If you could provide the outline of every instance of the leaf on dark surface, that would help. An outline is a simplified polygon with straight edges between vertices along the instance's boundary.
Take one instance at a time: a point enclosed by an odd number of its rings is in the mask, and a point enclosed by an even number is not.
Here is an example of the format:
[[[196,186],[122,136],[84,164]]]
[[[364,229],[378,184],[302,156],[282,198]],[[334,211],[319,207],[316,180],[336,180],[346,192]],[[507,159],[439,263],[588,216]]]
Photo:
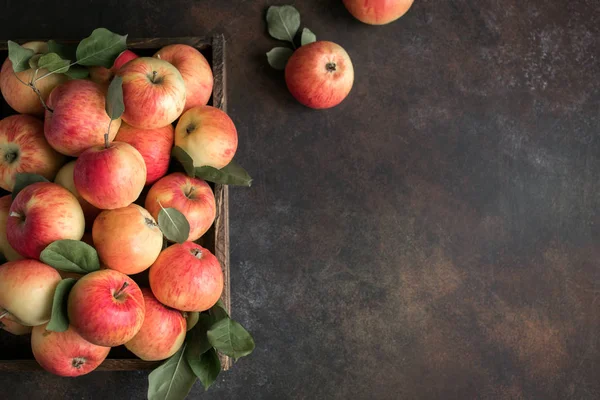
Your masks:
[[[126,43],[127,35],[120,35],[112,32],[104,28],[99,28],[94,30],[90,36],[82,40],[77,47],[76,52],[76,58],[79,65],[88,66],[102,66],[106,68],[111,68],[119,54],[127,48]]]
[[[300,26],[300,14],[293,6],[287,5],[282,6],[270,6],[267,12],[266,18],[269,33],[273,38],[287,41],[293,44],[294,42],[294,38]]]
[[[211,347],[207,352],[203,353],[198,360],[188,360],[189,365],[193,372],[200,380],[206,390],[214,383],[221,371],[221,364],[217,352]]]
[[[183,400],[187,397],[197,378],[186,359],[185,360],[186,343],[185,343],[177,352],[149,374],[148,381],[149,383],[147,396],[148,400]]]
[[[8,40],[8,56],[12,64],[13,72],[20,72],[26,70],[30,68],[29,63],[29,59],[33,57],[35,53],[34,51],[21,46],[15,42]]]
[[[163,208],[161,204],[161,209],[158,215],[158,224],[165,237],[169,240],[174,242],[181,243],[185,242],[188,238],[190,229],[190,225],[186,218],[181,212],[174,208]]]
[[[68,239],[56,241],[47,246],[40,254],[40,260],[45,263],[61,271],[78,273],[82,274],[86,274],[100,269],[100,261],[96,250],[91,246],[85,242]]]
[[[284,70],[289,59],[293,55],[293,50],[289,48],[283,47],[275,47],[266,54],[269,63],[272,68],[279,70]]]
[[[184,150],[181,147],[175,146],[172,151],[172,156],[176,158],[180,162],[184,169],[187,175],[194,178],[194,165],[193,160],[189,154]]]
[[[119,76],[115,76],[112,80],[108,88],[105,107],[107,115],[113,120],[120,118],[123,113],[125,109],[123,97],[123,91],[122,87],[123,79]]]
[[[78,280],[71,278],[66,278],[59,282],[55,291],[53,300],[51,318],[46,328],[46,330],[58,332],[63,332],[67,330],[69,326],[69,323],[67,309],[67,303],[69,294],[72,288]]]
[[[213,323],[215,323],[221,321],[222,319],[229,318],[229,315],[227,311],[225,306],[221,300],[219,300],[209,311],[209,313],[212,318]]]
[[[48,70],[48,72],[63,73],[67,72],[69,68],[71,61],[62,59],[58,54],[54,53],[48,53],[43,55],[38,59],[37,64],[38,68],[44,68]]]
[[[208,340],[212,346],[220,352],[236,360],[244,356],[251,354],[255,347],[254,340],[248,331],[239,323],[228,318],[227,318],[215,323],[207,333]]]
[[[31,173],[16,173],[15,184],[13,188],[12,195],[13,201],[20,191],[31,184],[39,182],[50,182],[46,178],[40,175]]]
[[[209,166],[199,167],[195,168],[195,177],[208,181],[221,184],[251,187],[252,179],[249,175],[243,168],[233,161],[231,161],[228,165],[219,170]]]
[[[305,45],[316,41],[316,35],[309,29],[305,27],[302,32],[301,37],[301,45],[303,46]]]

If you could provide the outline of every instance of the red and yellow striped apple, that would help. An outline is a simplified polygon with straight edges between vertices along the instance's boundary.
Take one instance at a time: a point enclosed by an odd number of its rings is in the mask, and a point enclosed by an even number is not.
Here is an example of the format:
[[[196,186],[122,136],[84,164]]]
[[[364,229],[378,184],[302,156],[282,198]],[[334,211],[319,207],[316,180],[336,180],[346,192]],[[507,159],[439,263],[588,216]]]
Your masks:
[[[382,25],[390,23],[400,18],[409,10],[412,5],[414,0],[343,0],[344,5],[353,16],[364,23],[372,25]]]
[[[145,207],[156,220],[161,209],[161,205],[165,208],[174,208],[181,212],[186,218],[190,225],[190,231],[187,241],[194,241],[200,238],[210,227],[214,221],[216,213],[216,207],[214,195],[210,186],[204,181],[196,178],[192,178],[182,173],[177,172],[168,175],[162,178],[152,186],[146,197]]]
[[[70,191],[77,199],[83,211],[86,223],[86,231],[91,229],[92,226],[95,219],[101,211],[101,210],[86,201],[79,193],[76,188],[73,180],[75,164],[75,160],[73,160],[64,165],[58,172],[55,177],[54,182]]]

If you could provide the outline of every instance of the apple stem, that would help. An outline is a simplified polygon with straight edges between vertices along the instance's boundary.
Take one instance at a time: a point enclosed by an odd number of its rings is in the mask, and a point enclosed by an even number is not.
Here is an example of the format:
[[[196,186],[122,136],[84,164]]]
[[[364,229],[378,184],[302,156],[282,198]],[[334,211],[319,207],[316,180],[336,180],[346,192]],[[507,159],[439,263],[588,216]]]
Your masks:
[[[190,250],[191,254],[198,259],[201,259],[203,254],[202,255],[202,251],[199,249],[195,249],[195,248]]]
[[[109,138],[110,130],[113,119],[111,118],[110,122],[109,123],[107,132],[104,135],[104,141],[105,149],[108,149],[109,147]]]
[[[22,84],[31,88],[36,94],[38,96],[41,103],[45,110],[46,110],[52,113],[53,109],[48,106],[45,102],[39,89],[35,86],[35,82],[41,78],[36,79],[36,80],[29,83],[24,82],[17,74],[13,72],[15,76]]]
[[[114,295],[115,298],[118,298],[122,293],[128,286],[129,285],[128,282],[124,282],[122,286]]]

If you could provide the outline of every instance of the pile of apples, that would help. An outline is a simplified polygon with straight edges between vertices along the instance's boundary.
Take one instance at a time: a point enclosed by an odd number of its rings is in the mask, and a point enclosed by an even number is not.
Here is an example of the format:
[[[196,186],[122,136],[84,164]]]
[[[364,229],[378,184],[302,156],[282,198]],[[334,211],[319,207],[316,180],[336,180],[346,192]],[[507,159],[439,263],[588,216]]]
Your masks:
[[[207,249],[193,242],[205,234],[214,222],[216,211],[214,194],[208,183],[180,172],[168,173],[173,146],[178,146],[192,158],[196,167],[209,166],[219,169],[227,165],[236,153],[238,139],[235,125],[225,112],[207,105],[213,89],[213,77],[210,65],[199,51],[187,45],[177,44],[163,47],[152,57],[139,57],[128,49],[117,57],[112,68],[92,67],[87,79],[69,79],[65,74],[55,73],[39,81],[36,94],[26,83],[32,79],[33,69],[14,73],[9,58],[4,62],[0,75],[0,89],[5,100],[18,114],[0,120],[0,188],[13,193],[0,198],[0,250],[8,261],[0,267],[0,327],[14,334],[30,334],[34,357],[44,369],[62,376],[79,376],[90,372],[102,363],[112,347],[123,345],[143,360],[163,360],[178,352],[188,329],[185,313],[207,310],[217,303],[223,290],[223,274],[217,258]],[[42,252],[52,243],[65,240],[84,241],[95,248],[102,268],[84,275],[60,272],[40,260]],[[162,209],[177,209],[189,223],[188,240],[173,244],[167,242],[157,222]],[[65,277],[77,278],[69,293],[66,310],[70,326],[63,331],[46,330],[48,321],[62,306],[53,303],[56,288]],[[121,118],[111,119],[105,110],[110,81],[121,78],[124,109]],[[37,174],[47,179],[16,188],[23,174]],[[41,55],[49,49],[45,42],[30,42],[22,45]],[[131,276],[147,271],[150,288],[141,288]]]

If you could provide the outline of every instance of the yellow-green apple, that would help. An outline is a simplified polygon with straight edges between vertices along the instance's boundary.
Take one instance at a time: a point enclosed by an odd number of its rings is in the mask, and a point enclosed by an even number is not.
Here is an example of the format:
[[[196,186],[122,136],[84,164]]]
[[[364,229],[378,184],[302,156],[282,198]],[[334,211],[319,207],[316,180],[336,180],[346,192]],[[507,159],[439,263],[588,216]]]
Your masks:
[[[145,162],[147,171],[146,180],[146,185],[150,185],[166,174],[168,169],[174,138],[174,127],[170,124],[160,128],[150,129],[142,129],[131,126],[123,122],[114,140],[129,143],[139,151]]]
[[[409,10],[412,5],[414,0],[343,0],[344,5],[353,16],[364,23],[372,25],[382,25],[387,24],[396,20],[405,14]]]
[[[123,65],[129,61],[133,59],[138,57],[135,53],[130,50],[124,50],[115,60],[113,66],[109,69],[101,66],[97,66],[89,67],[90,79],[94,82],[103,85],[107,87],[114,76],[116,72]]]
[[[65,332],[46,331],[47,323],[33,328],[31,339],[31,346],[34,357],[41,367],[53,374],[65,377],[75,377],[87,374],[97,368],[106,358],[110,351],[110,347],[99,346],[91,343],[82,338],[71,326]]]
[[[196,106],[206,105],[211,97],[213,86],[213,75],[210,65],[204,56],[195,48],[191,46],[183,44],[172,44],[164,47],[157,52],[154,57],[167,61],[176,67],[181,74],[185,83],[186,93],[186,100],[184,110],[185,111]]]
[[[150,129],[162,127],[170,124],[178,118],[183,111],[186,99],[186,90],[184,81],[179,71],[171,64],[166,61],[149,57],[140,57],[128,62],[117,71],[117,75],[123,77],[123,96],[125,107],[122,119],[129,124],[139,128]]]
[[[94,244],[102,263],[108,268],[130,275],[142,272],[152,265],[162,250],[163,240],[163,235],[155,220],[146,209],[136,204],[130,204],[129,206],[101,212],[94,222],[92,232]]]
[[[76,161],[74,172],[74,181],[76,189],[85,200],[100,209],[112,209],[126,207],[137,199],[145,186],[146,176],[146,165],[140,152],[128,143],[115,141],[106,146],[100,145],[89,148],[80,155]]]
[[[151,289],[156,298],[163,304],[181,311],[205,311],[212,307],[220,298],[223,288],[223,274],[217,258],[208,250],[193,242],[185,242],[181,244],[175,244],[164,249],[149,270],[149,281]]]
[[[189,222],[190,227],[190,231],[187,241],[194,241],[200,238],[210,227],[214,221],[216,213],[216,206],[213,192],[209,185],[204,181],[196,178],[192,178],[180,172],[176,172],[163,177],[152,186],[146,197],[145,207],[156,220],[161,209],[161,205],[165,208],[174,208],[181,212]]]
[[[89,203],[80,195],[75,186],[73,178],[76,160],[73,160],[64,165],[58,172],[55,177],[54,182],[70,191],[77,199],[83,211],[86,223],[86,230],[91,230],[91,228],[95,219],[101,211],[101,210]]]
[[[17,252],[16,252],[8,242],[6,234],[7,221],[11,204],[12,204],[12,195],[7,195],[0,198],[0,251],[8,261],[18,260],[24,258]]]
[[[353,65],[347,52],[340,46],[334,43],[325,41],[318,41],[302,46],[296,50],[289,59],[285,69],[285,78],[287,86],[292,95],[302,104],[313,109],[324,109],[334,107],[343,101],[349,94],[353,85],[354,77]]]
[[[123,273],[108,268],[90,273],[79,279],[70,292],[68,299],[68,315],[70,323],[84,339],[96,345],[113,347],[121,345],[132,339],[139,331],[143,323],[145,312],[145,306],[143,296],[139,287],[133,280]]]
[[[143,288],[142,291],[144,298],[146,312],[144,322],[139,332],[129,342],[125,343],[125,347],[139,358],[146,361],[156,361],[168,358],[178,351],[185,340],[187,323],[183,315],[180,311],[169,308],[160,303],[148,288]]]
[[[23,335],[30,334],[32,330],[32,326],[26,326],[14,321],[13,317],[5,316],[0,321],[0,329],[4,330],[14,335]]]
[[[78,156],[87,148],[104,143],[104,135],[108,129],[110,119],[105,110],[105,89],[100,85],[88,80],[71,80],[57,87],[50,95],[48,101],[48,105],[54,112],[46,111],[44,126],[44,132],[47,140],[54,149],[63,154],[70,156]],[[109,142],[114,139],[121,123],[121,119],[115,119],[110,123]]]
[[[230,117],[224,112],[212,106],[199,106],[186,111],[178,121],[175,131],[175,145],[180,147],[188,153],[193,160],[195,167],[210,166],[219,169],[227,165],[233,158],[237,149],[238,137],[236,128]]]
[[[36,326],[49,321],[51,315],[51,311],[55,289],[61,279],[60,275],[57,270],[36,260],[27,259],[8,262],[0,266],[0,316],[5,316],[6,311],[16,321],[23,325]]]
[[[10,207],[7,223],[7,238],[10,245],[20,254],[25,257],[38,259],[41,251],[54,241],[66,239],[81,240],[85,229],[85,221],[82,209],[76,198],[66,189],[54,183],[46,182],[37,182],[26,187],[18,193]]]
[[[44,125],[39,119],[26,115],[13,115],[0,120],[0,187],[8,191],[12,191],[17,173],[21,172],[34,173],[44,176],[47,180],[52,180],[64,162],[65,157],[57,152],[49,145],[44,136]]]
[[[44,116],[44,108],[37,94],[29,87],[20,81],[29,83],[35,74],[35,69],[28,69],[15,74],[13,70],[11,61],[7,58],[3,64],[0,73],[0,89],[5,99],[9,106],[19,113],[40,116]],[[68,79],[66,75],[54,73],[36,82],[36,86],[45,102],[48,98],[53,89]],[[37,41],[23,44],[22,46],[32,50],[37,54],[48,53],[48,45],[44,42]],[[37,78],[44,75],[49,71],[46,69],[40,69],[37,73]]]

